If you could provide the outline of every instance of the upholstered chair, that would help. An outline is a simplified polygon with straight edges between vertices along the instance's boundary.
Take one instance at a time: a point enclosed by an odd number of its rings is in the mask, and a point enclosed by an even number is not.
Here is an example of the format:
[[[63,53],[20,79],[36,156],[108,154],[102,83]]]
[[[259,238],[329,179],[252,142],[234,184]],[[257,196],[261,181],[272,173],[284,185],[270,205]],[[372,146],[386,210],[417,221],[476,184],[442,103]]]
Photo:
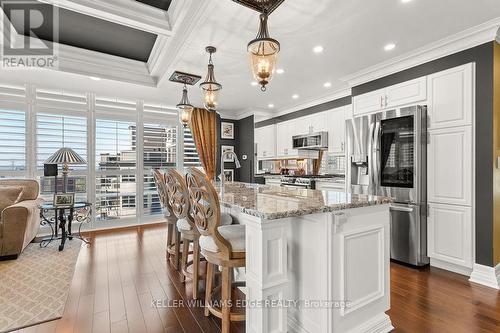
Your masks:
[[[39,230],[40,224],[40,213],[39,206],[42,204],[43,200],[39,198],[39,185],[37,181],[33,180],[0,180],[0,260],[16,259],[24,249],[36,236]]]
[[[245,225],[222,225],[222,221],[219,198],[215,188],[205,174],[194,168],[190,168],[186,176],[186,182],[188,189],[191,206],[190,214],[200,235],[199,240],[201,252],[207,261],[207,273],[205,303],[205,316],[212,314],[222,319],[222,333],[230,333],[230,321],[245,321],[245,314],[240,312],[231,312],[232,288],[243,285],[245,283],[231,283],[232,272],[233,268],[244,267],[246,254],[245,245]],[[222,266],[222,285],[213,289],[213,277],[216,266]],[[212,294],[221,288],[221,301],[219,306],[212,302]]]

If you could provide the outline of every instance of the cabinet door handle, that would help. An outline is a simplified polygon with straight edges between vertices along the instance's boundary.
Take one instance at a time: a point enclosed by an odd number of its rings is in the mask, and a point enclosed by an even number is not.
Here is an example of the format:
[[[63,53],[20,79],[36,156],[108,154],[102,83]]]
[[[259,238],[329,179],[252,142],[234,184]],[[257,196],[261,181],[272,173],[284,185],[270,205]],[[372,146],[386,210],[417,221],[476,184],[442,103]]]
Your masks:
[[[385,107],[387,107],[388,103],[388,97],[386,94],[385,99]]]
[[[344,142],[342,142],[341,145],[341,150],[344,151]]]

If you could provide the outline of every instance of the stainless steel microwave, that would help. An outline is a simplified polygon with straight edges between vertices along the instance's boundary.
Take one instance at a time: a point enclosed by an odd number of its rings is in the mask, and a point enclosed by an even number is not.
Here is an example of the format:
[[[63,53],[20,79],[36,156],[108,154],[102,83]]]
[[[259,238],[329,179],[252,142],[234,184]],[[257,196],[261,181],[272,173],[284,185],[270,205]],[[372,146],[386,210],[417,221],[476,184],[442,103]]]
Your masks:
[[[303,135],[297,135],[292,137],[293,143],[293,149],[314,150],[328,150],[328,132],[323,131],[321,132],[311,133]]]

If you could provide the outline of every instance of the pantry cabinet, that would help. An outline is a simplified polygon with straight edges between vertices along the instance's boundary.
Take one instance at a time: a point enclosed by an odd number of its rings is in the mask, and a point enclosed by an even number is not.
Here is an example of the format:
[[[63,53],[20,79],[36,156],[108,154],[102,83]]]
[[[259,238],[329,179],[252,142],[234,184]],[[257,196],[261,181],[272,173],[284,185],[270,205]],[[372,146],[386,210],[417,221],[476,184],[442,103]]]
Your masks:
[[[472,121],[474,104],[473,97],[474,80],[473,76],[474,64],[468,64],[437,73],[428,76],[428,114],[429,120],[428,125],[430,129],[472,125]]]
[[[428,256],[435,259],[465,268],[472,268],[473,262],[473,251],[472,246],[473,242],[472,211],[471,207],[430,203],[428,207]]]

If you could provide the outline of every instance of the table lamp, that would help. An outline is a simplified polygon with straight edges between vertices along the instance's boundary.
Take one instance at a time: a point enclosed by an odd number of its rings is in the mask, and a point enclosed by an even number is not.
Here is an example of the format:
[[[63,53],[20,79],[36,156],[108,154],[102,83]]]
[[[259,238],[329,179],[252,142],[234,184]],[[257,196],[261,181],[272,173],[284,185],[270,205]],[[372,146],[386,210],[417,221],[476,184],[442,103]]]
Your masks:
[[[50,157],[43,164],[62,164],[63,182],[63,193],[66,193],[67,185],[67,176],[69,172],[69,164],[76,165],[82,165],[87,163],[80,155],[70,148],[60,148]]]

